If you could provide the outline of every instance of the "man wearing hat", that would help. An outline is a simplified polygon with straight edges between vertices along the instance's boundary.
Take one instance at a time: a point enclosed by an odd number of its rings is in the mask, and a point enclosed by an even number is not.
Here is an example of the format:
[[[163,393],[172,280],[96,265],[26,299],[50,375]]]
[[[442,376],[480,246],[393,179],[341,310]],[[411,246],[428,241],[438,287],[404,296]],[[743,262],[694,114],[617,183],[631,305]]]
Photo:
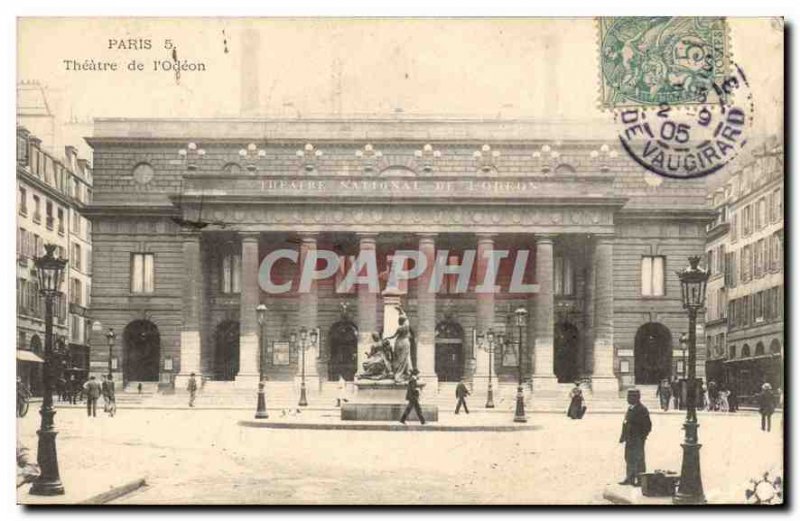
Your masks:
[[[400,419],[400,423],[405,424],[408,417],[412,409],[416,412],[418,419],[423,426],[426,422],[423,416],[419,400],[420,393],[419,391],[417,377],[419,373],[418,369],[413,369],[408,380],[406,398],[408,403],[404,412]]]
[[[765,382],[762,386],[762,390],[758,397],[759,410],[761,417],[761,429],[769,432],[771,429],[771,417],[775,410],[776,406],[775,396],[772,392],[771,384]]]
[[[626,478],[619,484],[639,486],[639,474],[646,471],[645,458],[645,441],[651,430],[652,426],[648,409],[640,402],[640,391],[636,389],[629,389],[627,395],[627,401],[629,405],[623,424],[619,442],[625,444]]]

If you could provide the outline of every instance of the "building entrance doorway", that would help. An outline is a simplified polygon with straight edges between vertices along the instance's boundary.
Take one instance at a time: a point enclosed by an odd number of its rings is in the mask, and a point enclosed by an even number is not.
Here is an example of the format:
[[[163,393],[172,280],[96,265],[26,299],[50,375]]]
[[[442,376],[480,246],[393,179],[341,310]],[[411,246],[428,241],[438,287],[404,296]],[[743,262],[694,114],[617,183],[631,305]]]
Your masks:
[[[464,336],[463,329],[457,322],[450,320],[446,320],[437,324],[436,331],[435,356],[435,372],[440,382],[452,382],[459,381],[463,375],[464,361],[463,338]]]
[[[240,325],[238,321],[228,320],[220,323],[215,330],[215,359],[214,374],[215,380],[222,381],[230,381],[234,380],[239,371],[240,347],[239,343],[240,335]]]
[[[559,383],[568,383],[575,382],[579,376],[579,337],[578,328],[573,324],[569,322],[561,322],[555,325],[554,346],[554,365],[553,369]]]
[[[355,374],[362,368],[357,368],[358,330],[354,323],[346,320],[342,320],[333,324],[329,331],[329,351],[330,355],[328,365],[329,373],[328,377],[330,381],[337,381],[341,375],[347,381],[354,381]]]
[[[659,323],[651,322],[641,326],[636,333],[634,349],[634,361],[635,383],[648,385],[657,384],[663,379],[669,379],[671,375],[672,343],[671,333],[667,327]]]
[[[158,381],[159,375],[160,349],[160,336],[157,326],[148,320],[137,320],[128,324],[123,332],[124,352],[123,374],[125,381]]]

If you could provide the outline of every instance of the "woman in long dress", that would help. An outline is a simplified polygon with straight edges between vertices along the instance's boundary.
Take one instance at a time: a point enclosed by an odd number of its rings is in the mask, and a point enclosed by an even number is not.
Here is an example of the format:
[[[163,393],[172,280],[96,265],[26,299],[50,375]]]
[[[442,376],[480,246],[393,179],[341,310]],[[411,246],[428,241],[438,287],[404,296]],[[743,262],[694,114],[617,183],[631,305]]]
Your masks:
[[[395,338],[394,350],[394,354],[392,362],[394,377],[396,382],[402,382],[407,381],[412,369],[411,359],[410,326],[406,315],[402,308],[398,307],[399,315],[399,323],[397,331],[391,338]]]
[[[582,391],[577,383],[570,393],[570,402],[567,413],[567,416],[572,419],[581,419],[583,416],[585,411],[584,398],[582,394]]]

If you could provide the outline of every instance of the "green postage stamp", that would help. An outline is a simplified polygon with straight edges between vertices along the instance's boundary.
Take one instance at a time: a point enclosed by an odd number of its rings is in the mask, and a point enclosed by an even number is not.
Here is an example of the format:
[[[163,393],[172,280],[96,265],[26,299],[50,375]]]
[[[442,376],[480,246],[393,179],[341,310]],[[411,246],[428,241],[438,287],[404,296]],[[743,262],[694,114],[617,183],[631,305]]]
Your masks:
[[[728,72],[730,61],[726,22],[723,17],[607,17],[598,19],[600,31],[601,104],[605,108],[639,105],[679,105],[705,103],[714,83]]]

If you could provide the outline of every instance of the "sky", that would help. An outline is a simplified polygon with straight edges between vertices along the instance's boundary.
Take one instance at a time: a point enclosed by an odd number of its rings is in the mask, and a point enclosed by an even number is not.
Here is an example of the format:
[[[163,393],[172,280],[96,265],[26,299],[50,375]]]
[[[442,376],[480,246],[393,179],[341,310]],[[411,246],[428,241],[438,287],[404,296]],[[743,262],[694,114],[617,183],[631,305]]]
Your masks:
[[[18,23],[18,80],[37,80],[47,88],[49,102],[61,120],[89,121],[96,117],[214,117],[242,115],[242,73],[257,79],[259,92],[255,111],[258,115],[292,117],[359,114],[383,115],[410,114],[540,119],[593,120],[612,117],[599,108],[598,27],[593,18],[563,19],[365,19],[103,18],[21,18]],[[753,19],[729,18],[732,57],[748,73],[754,94],[756,133],[781,134],[783,122],[783,27],[768,18]],[[153,71],[153,61],[171,60],[172,44],[180,60],[204,64],[205,72],[182,71],[179,81],[171,71]],[[116,62],[121,71],[68,71],[64,60]],[[150,49],[120,49],[119,40],[150,40]],[[248,30],[257,35],[258,42],[248,47],[244,34]],[[141,63],[145,70],[133,72],[126,69],[132,59]]]

